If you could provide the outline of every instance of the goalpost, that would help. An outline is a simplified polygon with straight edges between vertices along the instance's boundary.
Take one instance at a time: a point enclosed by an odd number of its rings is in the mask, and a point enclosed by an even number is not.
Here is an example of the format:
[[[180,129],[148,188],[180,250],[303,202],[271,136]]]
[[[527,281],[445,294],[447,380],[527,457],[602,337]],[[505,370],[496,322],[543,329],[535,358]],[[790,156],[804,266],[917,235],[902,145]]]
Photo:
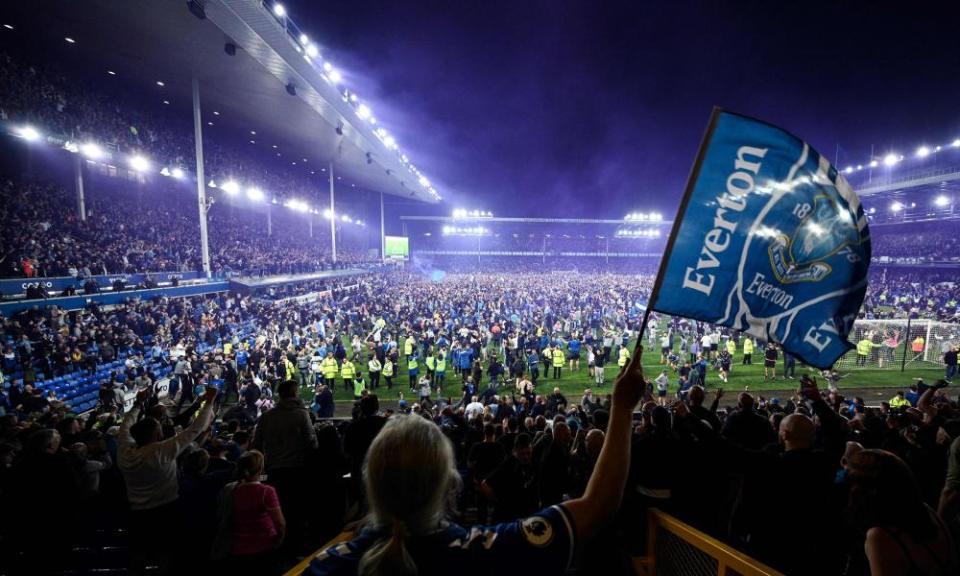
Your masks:
[[[836,367],[845,369],[864,368],[898,369],[907,365],[920,365],[928,367],[944,366],[943,354],[953,346],[960,345],[960,324],[924,319],[865,319],[856,321],[849,337],[851,343],[855,346],[865,341],[869,341],[869,352],[862,354],[868,347],[863,345],[862,350],[852,349],[837,362]]]

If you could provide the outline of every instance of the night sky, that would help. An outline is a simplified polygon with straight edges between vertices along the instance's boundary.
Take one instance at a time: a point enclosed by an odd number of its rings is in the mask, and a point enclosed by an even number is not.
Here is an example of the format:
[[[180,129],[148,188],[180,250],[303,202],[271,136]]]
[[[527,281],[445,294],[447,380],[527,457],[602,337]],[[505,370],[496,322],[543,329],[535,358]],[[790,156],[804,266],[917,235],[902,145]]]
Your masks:
[[[839,166],[868,161],[871,143],[881,153],[893,149],[907,154],[925,141],[948,142],[960,135],[960,50],[957,42],[960,7],[954,2],[921,12],[922,3],[798,2],[637,2],[481,1],[399,2],[358,0],[286,1],[290,16],[316,39],[407,151],[453,205],[492,210],[501,215],[619,217],[632,210],[673,212],[713,105],[774,122],[796,133],[833,160],[840,145]]]

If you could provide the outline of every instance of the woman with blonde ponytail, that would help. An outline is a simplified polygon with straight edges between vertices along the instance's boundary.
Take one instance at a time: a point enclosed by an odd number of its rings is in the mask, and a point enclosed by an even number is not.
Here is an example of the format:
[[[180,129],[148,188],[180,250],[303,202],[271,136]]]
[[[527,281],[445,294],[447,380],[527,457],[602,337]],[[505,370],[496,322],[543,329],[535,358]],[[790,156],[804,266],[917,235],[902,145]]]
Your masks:
[[[626,480],[629,460],[632,411],[646,389],[638,350],[615,383],[606,439],[583,497],[545,508],[532,516],[492,526],[461,527],[447,520],[447,511],[460,485],[452,445],[435,423],[415,415],[392,416],[370,446],[362,472],[370,513],[367,525],[353,540],[324,550],[311,563],[304,574],[313,575],[412,576],[495,574],[501,576],[512,574],[562,574],[569,568],[577,543],[590,539],[618,508]]]
[[[398,576],[419,574],[417,566],[409,551],[411,537],[429,535],[440,527],[444,519],[448,501],[455,493],[459,483],[452,446],[437,426],[418,415],[392,418],[371,445],[364,468],[364,480],[370,511],[371,524],[384,529],[388,536],[377,541],[361,556],[358,568],[358,574],[373,576]],[[413,472],[397,474],[400,470]]]

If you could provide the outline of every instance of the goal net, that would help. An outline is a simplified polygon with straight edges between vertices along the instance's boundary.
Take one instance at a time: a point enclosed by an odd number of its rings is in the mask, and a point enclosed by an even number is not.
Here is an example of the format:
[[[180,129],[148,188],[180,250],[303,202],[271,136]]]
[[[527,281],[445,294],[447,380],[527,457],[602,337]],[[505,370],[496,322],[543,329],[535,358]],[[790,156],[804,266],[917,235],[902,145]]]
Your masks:
[[[952,346],[960,344],[960,324],[924,319],[892,319],[880,320],[857,320],[849,337],[851,342],[856,348],[852,349],[838,361],[836,366],[848,369],[860,367],[873,368],[899,368],[904,362],[908,365],[943,366],[944,362],[943,356]]]

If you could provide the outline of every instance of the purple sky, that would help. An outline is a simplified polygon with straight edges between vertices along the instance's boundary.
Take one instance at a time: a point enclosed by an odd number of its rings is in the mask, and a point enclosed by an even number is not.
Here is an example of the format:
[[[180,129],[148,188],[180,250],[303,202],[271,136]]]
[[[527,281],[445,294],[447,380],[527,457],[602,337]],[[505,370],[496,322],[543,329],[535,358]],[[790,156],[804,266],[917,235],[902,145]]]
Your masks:
[[[955,30],[960,12],[956,7],[926,12],[899,2],[641,2],[481,1],[395,2],[360,0],[288,1],[290,15],[324,46],[410,155],[454,205],[491,210],[499,214],[621,216],[629,210],[659,210],[672,215],[713,104],[779,124],[806,139],[831,159],[840,145],[840,164],[864,162],[873,143],[879,152],[893,148],[906,153],[926,139],[948,142],[960,135],[960,59]]]

